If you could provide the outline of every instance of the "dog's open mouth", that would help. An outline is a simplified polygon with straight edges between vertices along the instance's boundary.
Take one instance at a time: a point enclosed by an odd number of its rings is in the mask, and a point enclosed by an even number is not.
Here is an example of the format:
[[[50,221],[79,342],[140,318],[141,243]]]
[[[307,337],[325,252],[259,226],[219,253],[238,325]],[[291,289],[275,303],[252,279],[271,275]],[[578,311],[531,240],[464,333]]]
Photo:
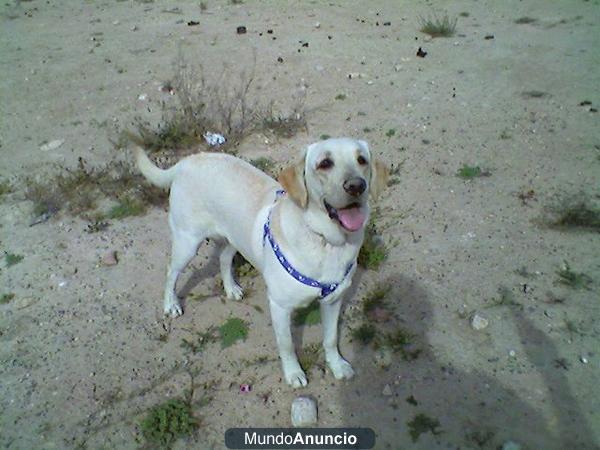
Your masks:
[[[323,202],[330,218],[339,222],[342,227],[348,231],[354,232],[360,229],[365,224],[366,216],[359,203],[352,203],[343,208],[337,209],[333,207],[326,201]]]

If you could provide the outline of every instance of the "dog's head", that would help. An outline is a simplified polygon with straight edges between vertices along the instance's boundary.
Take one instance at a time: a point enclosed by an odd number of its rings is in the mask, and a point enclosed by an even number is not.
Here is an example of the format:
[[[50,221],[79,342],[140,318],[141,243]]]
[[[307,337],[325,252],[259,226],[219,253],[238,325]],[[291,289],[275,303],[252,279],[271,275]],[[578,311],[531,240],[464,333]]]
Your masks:
[[[363,228],[368,217],[368,196],[376,198],[386,186],[388,174],[386,166],[372,157],[368,145],[365,141],[346,138],[338,138],[325,140],[308,146],[301,162],[283,171],[279,177],[279,181],[293,200],[302,208],[320,208],[333,221],[346,232],[355,232]]]

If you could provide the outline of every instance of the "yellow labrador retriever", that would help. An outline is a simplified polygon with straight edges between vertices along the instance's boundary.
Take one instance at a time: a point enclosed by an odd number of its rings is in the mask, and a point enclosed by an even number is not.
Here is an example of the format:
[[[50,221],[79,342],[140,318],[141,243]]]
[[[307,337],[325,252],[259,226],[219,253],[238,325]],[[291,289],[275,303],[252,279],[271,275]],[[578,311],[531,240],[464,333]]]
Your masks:
[[[325,140],[308,146],[301,161],[280,174],[279,183],[245,161],[226,154],[202,153],[185,158],[166,171],[154,166],[140,147],[134,149],[138,168],[151,183],[170,190],[169,223],[172,235],[172,251],[164,295],[164,313],[176,317],[183,313],[175,291],[177,278],[195,254],[200,243],[206,238],[223,239],[226,244],[220,256],[220,268],[226,295],[233,299],[241,299],[243,292],[232,276],[232,258],[239,251],[264,277],[280,357],[286,382],[295,387],[306,386],[306,376],[298,362],[293,345],[290,326],[292,310],[306,306],[316,298],[320,299],[321,316],[324,329],[323,345],[328,366],[336,379],[352,378],[354,371],[338,352],[337,329],[342,294],[350,285],[369,216],[368,195],[376,197],[386,185],[388,169],[372,157],[366,142],[347,138]]]

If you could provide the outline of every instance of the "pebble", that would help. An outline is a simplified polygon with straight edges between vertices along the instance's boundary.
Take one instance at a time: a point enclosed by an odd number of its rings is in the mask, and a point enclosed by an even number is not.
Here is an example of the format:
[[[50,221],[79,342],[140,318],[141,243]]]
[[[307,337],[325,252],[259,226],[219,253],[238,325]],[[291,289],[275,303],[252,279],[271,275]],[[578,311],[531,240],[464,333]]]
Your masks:
[[[471,324],[472,328],[479,331],[484,329],[489,325],[489,321],[484,317],[477,313],[472,317],[471,322]]]
[[[514,350],[510,350],[509,352],[509,356],[511,357],[515,357],[516,356],[516,352]]]
[[[580,360],[583,364],[587,364],[589,362],[587,358],[585,356],[581,356],[580,359]]]
[[[41,146],[40,149],[42,151],[48,151],[53,150],[59,147],[64,144],[65,141],[62,139],[58,139],[49,142]]]
[[[502,447],[502,450],[521,450],[521,445],[511,440],[509,440],[504,443]]]
[[[143,101],[145,101],[147,98],[147,94],[143,93],[138,96],[138,100]]]
[[[113,250],[112,250],[108,252],[102,257],[101,261],[104,266],[113,266],[117,264],[118,263],[117,252]]]
[[[386,384],[384,388],[382,393],[384,396],[388,396],[388,397],[393,395],[392,389],[391,388],[389,384]]]
[[[317,403],[313,398],[306,396],[300,396],[293,400],[291,407],[291,422],[294,427],[300,427],[315,426],[317,423]]]

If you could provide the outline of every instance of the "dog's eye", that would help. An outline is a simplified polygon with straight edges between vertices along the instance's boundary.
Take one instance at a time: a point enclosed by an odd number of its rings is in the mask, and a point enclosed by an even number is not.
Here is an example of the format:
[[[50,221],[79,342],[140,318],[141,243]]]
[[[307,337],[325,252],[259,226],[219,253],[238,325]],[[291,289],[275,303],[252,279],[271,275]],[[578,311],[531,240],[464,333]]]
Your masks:
[[[318,164],[317,169],[319,169],[326,170],[331,168],[334,166],[334,162],[330,159],[329,158],[325,158]]]
[[[359,155],[357,159],[358,164],[361,165],[365,165],[369,162],[361,155]]]

